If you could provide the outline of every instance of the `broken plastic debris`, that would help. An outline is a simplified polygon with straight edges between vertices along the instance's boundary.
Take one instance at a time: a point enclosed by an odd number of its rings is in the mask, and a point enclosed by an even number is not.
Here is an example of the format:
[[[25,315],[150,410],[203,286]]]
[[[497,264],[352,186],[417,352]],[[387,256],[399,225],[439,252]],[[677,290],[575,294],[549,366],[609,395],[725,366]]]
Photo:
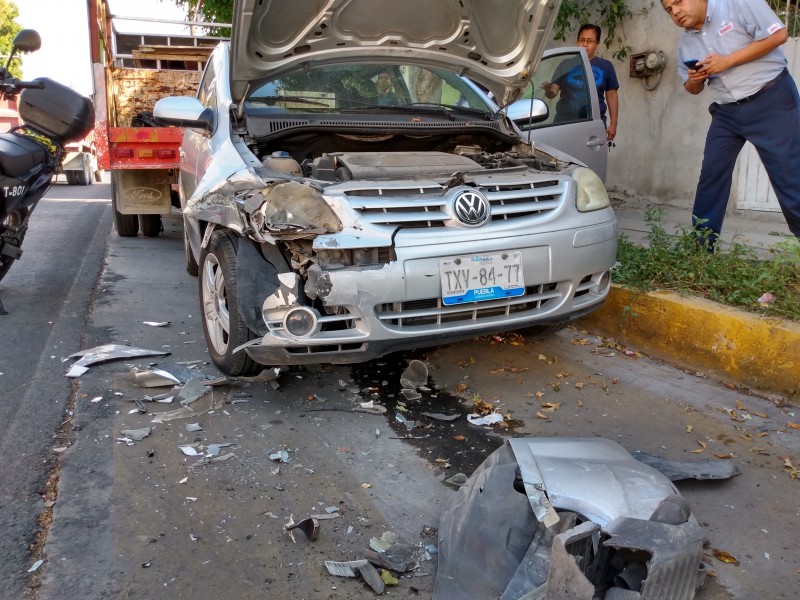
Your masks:
[[[208,392],[208,388],[204,385],[202,380],[197,378],[192,378],[183,386],[177,396],[179,403],[183,406],[187,406],[197,400]]]
[[[741,471],[736,463],[728,461],[722,461],[709,459],[696,461],[669,461],[659,456],[641,452],[632,453],[634,458],[656,469],[672,481],[679,481],[689,479],[701,480],[728,479],[740,474]]]
[[[503,415],[499,413],[491,413],[491,414],[483,416],[473,414],[467,415],[468,422],[475,425],[485,426],[489,426],[498,423],[502,423],[504,419]]]
[[[202,447],[199,443],[197,444],[182,445],[178,447],[185,455],[190,456],[198,456],[202,455]]]
[[[143,371],[135,371],[133,374],[134,382],[145,387],[154,387],[173,386],[181,383],[177,377],[166,371],[161,369],[151,369]]]
[[[146,325],[154,327],[164,327],[170,325],[169,321],[158,322],[152,321],[144,321],[143,323]]]
[[[280,450],[281,451],[269,454],[269,458],[274,461],[277,462],[289,463],[289,456],[288,452],[284,450]]]
[[[289,521],[284,526],[284,530],[289,533],[294,542],[294,536],[290,532],[295,529],[300,529],[306,536],[309,541],[314,541],[318,538],[320,530],[320,525],[318,520],[312,517],[304,519],[295,524],[291,515]]]
[[[381,553],[385,553],[397,541],[398,537],[396,533],[391,531],[387,531],[382,534],[380,538],[374,537],[370,539],[369,545],[374,550]]]
[[[342,577],[356,577],[357,573],[361,575],[364,580],[373,590],[376,594],[382,594],[385,588],[385,585],[377,571],[369,561],[365,560],[358,560],[356,561],[341,562],[335,561],[325,561],[325,565],[331,575]]]
[[[151,432],[151,428],[140,428],[142,429],[128,430],[120,430],[122,435],[135,441],[140,441],[145,438],[149,436]]]
[[[229,447],[233,445],[233,443],[224,443],[220,444],[208,444],[206,450],[206,456],[209,457],[218,456],[221,448]]]
[[[265,369],[257,375],[251,377],[247,376],[240,377],[241,380],[253,383],[261,383],[268,382],[274,390],[280,387],[276,381],[280,373],[280,368],[274,367],[275,368]]]
[[[405,416],[400,413],[396,413],[395,420],[405,425],[406,429],[410,431],[415,428],[415,422],[408,420]]]
[[[452,415],[448,415],[441,413],[435,413],[423,412],[422,415],[430,418],[442,421],[452,421],[456,420],[461,416],[458,414]]]
[[[406,401],[413,401],[418,400],[422,398],[422,394],[414,389],[403,388],[400,393]]]
[[[100,363],[118,359],[148,356],[165,356],[170,352],[152,350],[116,344],[107,344],[71,354],[68,358],[80,358],[72,366],[66,374],[67,377],[78,377],[87,371],[89,366]]]
[[[44,561],[40,559],[33,563],[33,565],[29,568],[27,572],[29,573],[34,572],[40,568]]]
[[[201,427],[199,423],[186,423],[185,426],[187,432],[193,432],[202,431],[203,428]]]
[[[400,376],[400,383],[403,388],[416,389],[426,384],[428,377],[428,370],[426,365],[422,361],[416,360],[412,360]]]
[[[461,486],[465,485],[468,479],[464,473],[456,473],[451,477],[446,480],[446,482],[457,486]]]

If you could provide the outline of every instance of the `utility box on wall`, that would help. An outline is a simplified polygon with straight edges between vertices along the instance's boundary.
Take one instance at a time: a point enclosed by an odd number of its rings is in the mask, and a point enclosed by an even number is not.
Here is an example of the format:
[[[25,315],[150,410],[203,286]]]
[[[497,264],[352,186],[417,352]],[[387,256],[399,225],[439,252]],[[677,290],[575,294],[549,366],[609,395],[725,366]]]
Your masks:
[[[666,64],[666,57],[662,51],[649,50],[641,53],[631,54],[630,59],[630,69],[629,76],[632,78],[647,78],[662,72]]]

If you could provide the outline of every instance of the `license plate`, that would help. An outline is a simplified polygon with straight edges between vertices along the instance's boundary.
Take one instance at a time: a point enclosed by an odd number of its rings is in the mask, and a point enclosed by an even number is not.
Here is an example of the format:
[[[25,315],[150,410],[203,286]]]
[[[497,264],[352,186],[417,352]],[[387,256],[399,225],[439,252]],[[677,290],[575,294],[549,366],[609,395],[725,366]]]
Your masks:
[[[514,251],[499,254],[459,257],[440,259],[440,273],[443,304],[450,305],[520,296],[524,294],[524,282],[520,251]]]

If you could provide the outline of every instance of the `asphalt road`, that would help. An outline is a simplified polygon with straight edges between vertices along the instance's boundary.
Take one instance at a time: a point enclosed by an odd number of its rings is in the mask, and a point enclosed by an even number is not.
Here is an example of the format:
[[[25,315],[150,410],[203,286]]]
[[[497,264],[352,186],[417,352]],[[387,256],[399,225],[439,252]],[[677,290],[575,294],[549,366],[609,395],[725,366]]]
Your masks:
[[[4,531],[0,539],[0,576],[4,598],[20,598],[27,579],[25,573],[33,562],[28,548],[36,542],[37,519],[44,509],[43,495],[48,478],[54,470],[59,429],[72,393],[70,382],[62,376],[62,358],[81,347],[91,296],[104,258],[110,223],[107,185],[77,188],[56,184],[35,210],[23,247],[23,256],[0,283],[0,298],[8,314],[0,317],[3,346],[0,359],[0,453],[4,458],[0,463],[0,530]]]
[[[468,475],[508,436],[607,437],[631,451],[639,450],[675,460],[735,460],[743,473],[732,480],[678,484],[708,535],[707,561],[714,574],[696,597],[705,600],[796,597],[798,558],[794,533],[798,527],[797,485],[783,465],[800,451],[793,408],[745,394],[698,374],[684,373],[573,328],[542,340],[523,335],[486,338],[353,366],[286,369],[279,374],[277,390],[267,382],[218,387],[193,404],[194,416],[153,424],[154,417],[179,405],[146,402],[147,415],[139,413],[133,400],[170,389],[138,387],[132,372],[152,365],[210,376],[219,374],[208,362],[198,313],[197,280],[184,272],[180,220],[168,218],[161,238],[119,238],[110,228],[108,203],[52,201],[53,220],[40,220],[40,233],[26,240],[26,255],[0,286],[0,296],[13,317],[0,317],[1,328],[18,358],[12,364],[4,351],[0,365],[3,406],[2,527],[10,533],[3,540],[2,597],[63,598],[362,598],[374,595],[362,580],[329,576],[323,563],[357,559],[372,540],[390,531],[410,545],[434,545],[443,502],[455,489],[444,481],[459,471]],[[70,385],[61,356],[109,342],[171,353],[165,357],[126,359],[96,365]],[[386,595],[430,598],[436,571],[436,555],[402,577]],[[410,358],[425,361],[431,377],[421,399],[400,403],[399,377]],[[465,423],[476,397],[492,404],[510,419],[505,428],[484,429]],[[320,521],[320,538],[311,542],[297,529],[292,541],[283,525],[312,515],[339,515]],[[225,461],[206,462],[181,452],[179,445],[233,444],[219,450]],[[386,416],[352,412],[357,403],[372,399],[388,408]],[[51,197],[81,191],[108,196],[107,184],[89,188],[54,187]],[[56,485],[51,515],[40,498],[50,475]],[[30,557],[27,545],[36,539],[40,514],[47,542]],[[150,427],[150,436],[126,445],[122,431]],[[423,416],[423,412],[460,414],[458,421],[445,422]],[[409,431],[395,416],[402,410],[417,426]],[[738,565],[714,558],[714,549],[731,553]],[[24,573],[36,557],[46,561],[35,574]],[[269,458],[283,449],[288,463]],[[196,423],[202,429],[188,432],[186,423]],[[148,326],[145,321],[170,323],[164,327]]]

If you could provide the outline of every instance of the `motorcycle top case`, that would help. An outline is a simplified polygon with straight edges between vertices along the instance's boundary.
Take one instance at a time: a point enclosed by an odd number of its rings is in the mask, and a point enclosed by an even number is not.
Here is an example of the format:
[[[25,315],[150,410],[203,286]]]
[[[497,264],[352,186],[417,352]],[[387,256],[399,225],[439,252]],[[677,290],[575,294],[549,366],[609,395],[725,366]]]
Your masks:
[[[94,110],[91,100],[68,87],[48,78],[38,78],[33,81],[44,83],[43,89],[26,89],[20,94],[18,112],[23,121],[30,126],[65,143],[82,139],[94,128]]]

